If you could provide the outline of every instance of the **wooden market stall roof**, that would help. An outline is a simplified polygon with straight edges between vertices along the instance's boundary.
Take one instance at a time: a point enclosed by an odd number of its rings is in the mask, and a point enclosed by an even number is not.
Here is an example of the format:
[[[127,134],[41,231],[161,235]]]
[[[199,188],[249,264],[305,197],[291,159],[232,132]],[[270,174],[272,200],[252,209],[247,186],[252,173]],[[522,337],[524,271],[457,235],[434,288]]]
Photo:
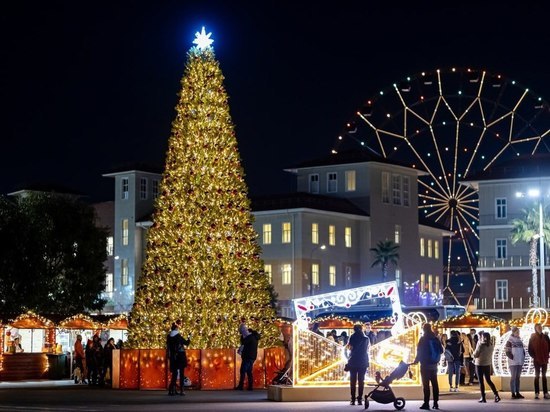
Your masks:
[[[50,320],[33,312],[30,311],[20,315],[12,321],[6,323],[12,327],[20,329],[50,329],[55,327],[54,323]]]
[[[467,312],[464,314],[459,316],[451,317],[450,318],[435,322],[435,326],[441,328],[484,328],[482,327],[490,328],[494,328],[500,325],[506,324],[505,320],[500,318],[484,314],[472,314]]]
[[[68,329],[95,330],[101,328],[101,324],[92,320],[89,316],[82,314],[78,314],[65,319],[58,323],[59,328]]]
[[[121,330],[127,330],[128,328],[128,317],[123,314],[108,320],[105,326],[106,329]]]

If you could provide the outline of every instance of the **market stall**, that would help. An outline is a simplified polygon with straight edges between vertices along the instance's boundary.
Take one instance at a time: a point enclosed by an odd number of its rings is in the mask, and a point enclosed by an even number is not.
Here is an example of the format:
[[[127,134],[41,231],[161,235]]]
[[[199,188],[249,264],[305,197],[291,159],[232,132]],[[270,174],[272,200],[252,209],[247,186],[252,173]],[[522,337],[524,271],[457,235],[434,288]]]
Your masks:
[[[0,371],[0,380],[14,380],[37,379],[48,377],[49,363],[48,354],[56,353],[55,328],[53,321],[31,312],[19,316],[14,320],[9,322],[2,330],[2,344],[4,351],[2,354],[2,361]]]
[[[74,360],[74,346],[77,335],[82,335],[82,345],[85,346],[87,341],[92,339],[94,334],[101,332],[101,324],[95,321],[88,316],[83,314],[76,314],[59,322],[56,332],[56,339],[60,348],[59,352],[65,356],[65,371],[61,371],[61,365],[64,359],[58,358],[59,372],[50,378],[55,379],[59,379],[63,377],[71,376]]]

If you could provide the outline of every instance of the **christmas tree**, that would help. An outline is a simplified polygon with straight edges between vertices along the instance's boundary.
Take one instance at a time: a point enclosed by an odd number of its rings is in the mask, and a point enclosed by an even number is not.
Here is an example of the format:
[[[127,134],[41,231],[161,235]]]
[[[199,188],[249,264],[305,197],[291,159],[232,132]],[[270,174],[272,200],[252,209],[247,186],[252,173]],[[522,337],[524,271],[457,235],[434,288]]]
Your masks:
[[[223,83],[224,78],[211,45],[212,41],[203,28],[202,33],[197,33],[194,46],[189,51],[179,99],[169,141],[165,167],[153,218],[153,224],[148,234],[146,258],[136,292],[134,305],[130,316],[128,345],[135,348],[164,348],[170,324],[181,319],[181,334],[193,333],[191,347],[200,349],[235,347],[239,345],[238,324],[242,321],[262,335],[261,346],[273,345],[279,336],[267,277],[264,272],[252,215],[232,121],[229,110],[228,99]]]

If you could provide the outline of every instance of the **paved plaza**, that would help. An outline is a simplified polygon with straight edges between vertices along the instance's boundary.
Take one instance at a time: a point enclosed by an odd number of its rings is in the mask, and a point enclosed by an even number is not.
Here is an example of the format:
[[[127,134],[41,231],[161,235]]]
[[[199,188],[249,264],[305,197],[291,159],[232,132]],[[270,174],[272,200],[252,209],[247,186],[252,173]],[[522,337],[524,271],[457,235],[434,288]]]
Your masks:
[[[113,390],[72,384],[68,381],[45,381],[39,382],[10,383],[6,382],[0,383],[0,411],[87,411],[91,412],[100,411],[118,412],[131,411],[246,411],[306,411],[347,412],[364,410],[362,406],[349,406],[348,400],[325,402],[297,402],[287,403],[268,401],[266,390],[244,391],[188,391],[185,397],[171,397],[164,391]],[[509,393],[502,393],[502,402],[494,404],[492,395],[488,395],[487,403],[482,405],[478,404],[479,394],[478,388],[468,388],[467,391],[456,393],[442,393],[440,403],[440,411],[471,411],[483,407],[483,411],[542,411],[550,411],[550,400],[534,400],[533,393],[525,393],[526,400],[512,400]],[[394,411],[393,404],[386,405],[370,402],[369,411]],[[418,411],[422,401],[408,399],[404,411]]]

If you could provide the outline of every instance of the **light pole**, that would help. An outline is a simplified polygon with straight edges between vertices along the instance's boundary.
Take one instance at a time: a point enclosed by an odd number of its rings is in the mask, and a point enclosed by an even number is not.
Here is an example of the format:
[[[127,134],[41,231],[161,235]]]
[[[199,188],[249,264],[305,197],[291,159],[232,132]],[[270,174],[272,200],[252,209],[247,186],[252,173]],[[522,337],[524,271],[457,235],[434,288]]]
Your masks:
[[[312,249],[310,255],[310,262],[309,260],[310,268],[310,296],[314,295],[313,294],[314,283],[313,282],[313,272],[312,267],[313,263],[312,261],[314,252],[318,250],[324,250],[326,249],[326,245],[322,244],[322,245],[317,246]],[[320,276],[319,272],[317,276]]]

